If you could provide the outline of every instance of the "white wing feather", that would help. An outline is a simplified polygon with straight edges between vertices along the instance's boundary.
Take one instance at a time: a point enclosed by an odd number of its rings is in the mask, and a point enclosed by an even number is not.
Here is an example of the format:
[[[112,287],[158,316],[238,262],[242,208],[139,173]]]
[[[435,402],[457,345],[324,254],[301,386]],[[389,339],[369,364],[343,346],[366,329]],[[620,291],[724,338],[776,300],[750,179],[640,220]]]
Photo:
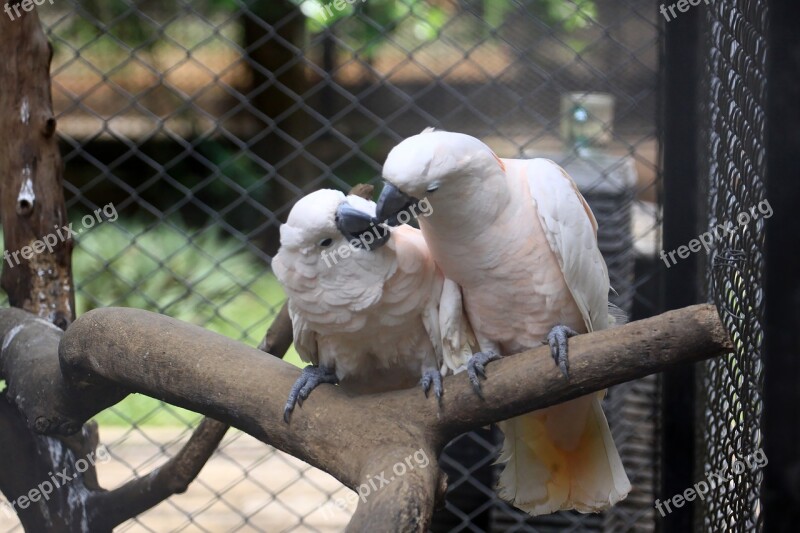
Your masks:
[[[454,373],[464,369],[473,351],[471,345],[476,344],[464,310],[462,296],[460,287],[452,280],[445,278],[439,303],[439,325],[441,333],[441,341],[443,348],[443,373],[450,371]]]
[[[608,303],[609,281],[607,269],[597,244],[597,222],[588,205],[571,178],[560,166],[547,159],[535,159],[528,162],[527,175],[532,199],[550,246],[556,256],[568,287],[581,312],[588,331],[606,329],[608,322]]]
[[[303,361],[315,365],[319,365],[319,354],[316,334],[309,326],[302,314],[297,312],[293,305],[289,302],[289,312],[293,329],[293,340],[295,348],[298,354]]]

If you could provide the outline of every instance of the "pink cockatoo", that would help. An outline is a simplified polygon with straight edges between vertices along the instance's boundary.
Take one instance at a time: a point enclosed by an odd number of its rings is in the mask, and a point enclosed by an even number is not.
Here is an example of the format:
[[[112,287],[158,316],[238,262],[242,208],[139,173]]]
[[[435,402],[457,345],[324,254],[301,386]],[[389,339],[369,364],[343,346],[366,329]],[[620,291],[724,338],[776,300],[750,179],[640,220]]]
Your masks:
[[[305,368],[292,389],[284,413],[287,422],[296,402],[302,403],[320,383],[336,383],[353,394],[363,394],[411,387],[420,382],[426,395],[432,386],[437,399],[443,394],[441,370],[454,369],[464,365],[472,353],[469,344],[470,335],[458,286],[445,278],[435,264],[419,230],[406,226],[389,229],[374,224],[375,203],[356,196],[347,196],[335,190],[319,190],[299,200],[280,229],[281,246],[272,263],[273,271],[286,291],[293,328],[295,346],[301,358],[312,365]]]
[[[431,215],[418,219],[424,238],[443,274],[461,286],[465,309],[481,350],[468,362],[468,373],[478,392],[485,365],[494,359],[548,343],[556,363],[568,380],[567,337],[609,327],[609,280],[606,266],[598,248],[596,219],[570,176],[554,162],[543,159],[522,160],[498,158],[488,146],[470,135],[428,130],[401,142],[390,153],[382,171],[386,184],[378,203],[378,220],[389,220],[421,198],[430,203]],[[499,461],[506,463],[497,486],[501,497],[534,516],[569,509],[596,513],[624,499],[631,488],[600,403],[604,393],[596,393],[501,423],[506,440]]]

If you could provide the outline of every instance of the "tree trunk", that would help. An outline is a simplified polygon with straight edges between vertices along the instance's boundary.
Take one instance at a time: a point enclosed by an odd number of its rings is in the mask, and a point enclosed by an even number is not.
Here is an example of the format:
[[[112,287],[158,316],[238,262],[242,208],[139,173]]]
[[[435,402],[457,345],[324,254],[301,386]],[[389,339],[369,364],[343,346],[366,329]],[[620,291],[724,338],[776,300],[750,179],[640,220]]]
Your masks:
[[[11,304],[44,318],[64,330],[74,319],[74,288],[71,271],[72,240],[62,238],[67,219],[63,190],[63,168],[56,135],[56,120],[53,115],[49,72],[52,49],[41,28],[36,10],[12,21],[3,14],[0,18],[0,46],[5,56],[0,63],[0,134],[4,136],[4,142],[0,143],[0,205],[6,250],[3,260],[2,288],[7,292]]]

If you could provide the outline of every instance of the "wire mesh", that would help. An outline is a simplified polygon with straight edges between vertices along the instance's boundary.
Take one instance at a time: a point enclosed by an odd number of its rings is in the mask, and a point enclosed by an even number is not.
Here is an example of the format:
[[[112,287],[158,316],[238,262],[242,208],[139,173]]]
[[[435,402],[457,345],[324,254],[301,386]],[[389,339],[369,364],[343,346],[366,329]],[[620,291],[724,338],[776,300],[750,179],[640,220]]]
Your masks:
[[[763,456],[761,431],[763,378],[762,354],[764,314],[763,285],[765,220],[770,217],[764,181],[766,167],[765,134],[767,2],[759,0],[740,0],[714,3],[705,16],[706,49],[703,111],[707,130],[702,159],[707,163],[709,210],[708,230],[717,236],[707,279],[709,298],[717,304],[722,319],[734,342],[734,353],[705,363],[700,379],[702,444],[699,449],[698,478],[706,478],[709,472],[722,475],[708,479],[712,489],[695,518],[698,528],[707,531],[758,531],[762,529],[760,497]]]
[[[54,47],[53,90],[65,163],[68,206],[73,217],[112,204],[120,218],[81,234],[74,257],[79,314],[99,306],[131,306],[156,311],[207,327],[255,346],[285,299],[268,266],[277,248],[277,228],[297,198],[321,186],[345,189],[358,182],[378,183],[383,159],[396,142],[429,126],[470,133],[485,140],[503,157],[551,156],[575,175],[600,221],[600,238],[620,307],[641,317],[657,312],[660,303],[643,288],[652,281],[660,235],[656,122],[658,25],[655,5],[642,0],[369,0],[365,2],[186,0],[61,0],[38,9]],[[340,531],[354,506],[331,505],[349,492],[333,479],[238,432],[231,432],[190,490],[126,524],[118,531]],[[600,517],[567,512],[532,521],[494,496],[495,462],[500,441],[496,429],[467,434],[450,445],[442,461],[451,478],[446,509],[435,518],[436,531],[652,531],[657,393],[652,379],[611,389],[607,403],[609,421],[635,490],[627,501]],[[143,474],[170,457],[187,438],[198,416],[148,399],[131,398],[100,416],[101,438],[114,460],[99,471],[107,487]],[[590,117],[601,123],[575,146],[562,140],[563,124],[588,106],[561,108],[565,93],[611,94],[616,103],[613,117]]]

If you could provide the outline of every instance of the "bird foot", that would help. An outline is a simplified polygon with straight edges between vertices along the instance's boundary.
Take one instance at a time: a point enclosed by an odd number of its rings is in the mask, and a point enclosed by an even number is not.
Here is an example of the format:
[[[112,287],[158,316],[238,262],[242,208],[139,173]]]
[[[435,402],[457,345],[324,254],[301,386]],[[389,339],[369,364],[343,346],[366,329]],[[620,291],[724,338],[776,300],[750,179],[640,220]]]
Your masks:
[[[480,395],[481,393],[481,386],[479,378],[479,375],[486,379],[485,369],[485,365],[495,360],[500,359],[500,355],[492,351],[475,353],[469,360],[467,364],[467,371],[470,380],[476,393]]]
[[[318,385],[325,383],[334,384],[338,384],[338,379],[334,371],[326,368],[311,366],[307,366],[302,371],[301,375],[294,384],[291,389],[289,395],[284,411],[284,420],[288,425],[291,414],[296,404],[302,406],[302,403]]]
[[[432,386],[437,400],[441,401],[443,390],[442,377],[440,372],[438,369],[424,370],[420,383],[427,399],[431,386]]]
[[[568,380],[569,379],[568,342],[568,338],[578,336],[577,332],[566,326],[562,325],[556,325],[547,336],[547,340],[551,350],[551,354],[557,366]]]

